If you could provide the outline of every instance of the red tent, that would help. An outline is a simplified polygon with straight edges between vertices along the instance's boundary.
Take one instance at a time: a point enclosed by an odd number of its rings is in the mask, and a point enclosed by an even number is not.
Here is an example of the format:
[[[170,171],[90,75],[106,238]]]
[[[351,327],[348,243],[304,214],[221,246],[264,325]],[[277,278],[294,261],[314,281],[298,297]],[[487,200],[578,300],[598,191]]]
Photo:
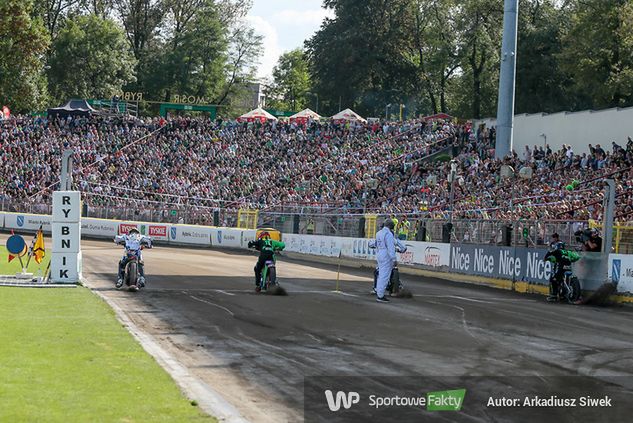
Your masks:
[[[239,122],[250,122],[259,121],[263,123],[268,120],[272,120],[276,121],[278,119],[272,115],[261,108],[257,108],[241,116],[236,120]]]

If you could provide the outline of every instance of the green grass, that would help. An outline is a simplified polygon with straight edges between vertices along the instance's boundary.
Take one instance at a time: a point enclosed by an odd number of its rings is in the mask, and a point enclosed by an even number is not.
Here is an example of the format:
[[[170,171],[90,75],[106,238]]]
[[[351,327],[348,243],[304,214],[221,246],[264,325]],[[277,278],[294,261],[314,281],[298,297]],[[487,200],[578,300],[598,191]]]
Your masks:
[[[0,246],[0,275],[13,275],[22,271],[20,261],[18,257],[14,258],[9,264],[8,259],[8,252],[5,246]],[[50,260],[50,251],[48,251],[40,266],[32,257],[28,267],[28,272],[32,273],[37,276],[38,274],[38,268],[41,267],[42,277]],[[26,266],[28,259],[28,255],[21,258]],[[27,242],[30,248],[30,241]]]
[[[187,400],[166,372],[149,356],[116,319],[111,309],[101,300],[85,288],[48,289],[0,287],[0,422],[215,422]]]

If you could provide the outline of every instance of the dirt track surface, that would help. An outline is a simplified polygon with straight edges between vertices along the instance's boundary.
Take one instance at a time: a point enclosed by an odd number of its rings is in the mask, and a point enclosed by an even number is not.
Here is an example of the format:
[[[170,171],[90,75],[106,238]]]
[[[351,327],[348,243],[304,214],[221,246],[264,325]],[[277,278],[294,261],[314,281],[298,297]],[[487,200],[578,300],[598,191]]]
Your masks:
[[[144,253],[148,283],[148,288],[137,294],[114,290],[116,265],[123,249],[110,243],[83,240],[84,274],[90,285],[115,301],[137,325],[157,340],[195,375],[217,390],[251,422],[299,422],[303,420],[303,382],[305,376],[338,375],[373,376],[451,376],[472,375],[547,376],[557,375],[628,376],[633,375],[633,315],[628,307],[604,308],[579,307],[545,303],[543,298],[439,280],[404,276],[404,281],[414,294],[414,299],[395,299],[389,304],[378,304],[369,294],[371,271],[342,268],[340,277],[343,294],[334,293],[337,267],[280,259],[278,274],[289,297],[255,295],[252,268],[257,257],[247,254],[197,249],[156,248]]]

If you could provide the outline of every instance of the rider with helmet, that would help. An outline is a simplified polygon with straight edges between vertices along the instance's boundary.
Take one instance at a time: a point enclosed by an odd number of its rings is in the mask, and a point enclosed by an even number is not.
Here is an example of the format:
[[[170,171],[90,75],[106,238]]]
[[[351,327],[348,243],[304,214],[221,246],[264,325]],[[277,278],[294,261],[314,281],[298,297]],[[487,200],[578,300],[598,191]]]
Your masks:
[[[261,253],[260,254],[257,262],[254,268],[256,289],[257,291],[261,290],[260,285],[261,273],[267,261],[274,260],[274,252],[283,250],[285,247],[285,243],[271,239],[269,233],[264,231],[260,233],[255,241],[249,241],[248,248],[254,248]]]
[[[138,259],[139,267],[138,265],[139,277],[138,282],[141,287],[145,287],[144,264],[141,253],[142,247],[152,248],[151,238],[140,234],[137,228],[131,228],[126,235],[119,235],[115,237],[114,242],[125,246],[125,253],[119,263],[118,278],[116,284],[116,288],[121,288],[124,282],[123,279],[124,277],[125,267],[128,261],[127,254],[128,251],[138,251]]]
[[[560,300],[559,295],[559,289],[564,277],[566,269],[570,267],[572,263],[580,258],[577,253],[567,250],[564,242],[561,241],[558,234],[554,233],[552,236],[552,241],[548,252],[543,259],[552,263],[552,269],[550,279],[550,294],[547,298],[548,301],[556,301]]]

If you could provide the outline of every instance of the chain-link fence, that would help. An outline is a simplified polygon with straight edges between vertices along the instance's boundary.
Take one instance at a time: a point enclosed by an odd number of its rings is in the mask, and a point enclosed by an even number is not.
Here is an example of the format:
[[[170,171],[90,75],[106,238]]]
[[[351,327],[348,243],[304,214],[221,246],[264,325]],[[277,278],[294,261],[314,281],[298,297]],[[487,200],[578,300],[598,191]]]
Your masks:
[[[589,227],[588,221],[535,221],[465,220],[461,219],[452,221],[430,218],[424,215],[395,215],[399,224],[395,232],[409,240],[498,245],[510,245],[536,247],[549,245],[552,233],[558,233],[562,241],[572,248],[579,248],[581,244],[576,233]],[[256,227],[271,227],[286,233],[293,233],[348,237],[373,237],[372,225],[367,224],[369,219],[376,219],[378,230],[387,216],[368,215],[359,210],[317,206],[293,206],[272,210],[260,210],[257,214]],[[121,205],[84,205],[83,216],[95,218],[232,227],[238,227],[239,209],[199,207],[188,205],[140,204],[136,205],[127,202]],[[627,254],[633,252],[633,226],[621,223],[614,227],[614,251]],[[51,214],[51,205],[5,201],[0,201],[0,211],[40,214]]]

